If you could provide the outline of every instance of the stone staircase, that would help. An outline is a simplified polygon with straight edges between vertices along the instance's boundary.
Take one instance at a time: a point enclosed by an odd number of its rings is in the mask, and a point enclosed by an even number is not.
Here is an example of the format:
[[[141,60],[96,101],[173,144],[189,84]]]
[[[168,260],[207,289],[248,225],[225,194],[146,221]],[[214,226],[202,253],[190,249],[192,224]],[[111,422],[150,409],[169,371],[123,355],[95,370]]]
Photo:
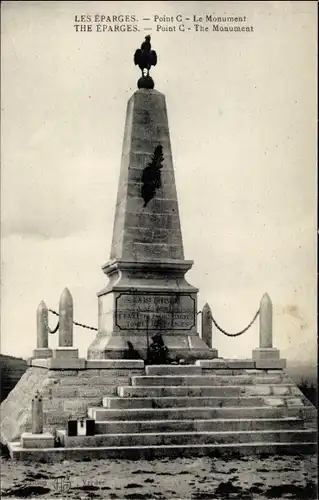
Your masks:
[[[88,408],[88,416],[96,421],[96,436],[86,436],[68,437],[64,431],[59,434],[65,447],[92,447],[111,448],[122,456],[172,456],[209,454],[236,451],[242,454],[254,452],[276,453],[305,452],[312,450],[316,442],[316,428],[306,428],[305,421],[313,408],[282,370],[267,371],[263,370],[216,370],[213,375],[204,373],[199,361],[197,365],[181,365],[147,366],[145,376],[136,376],[131,379],[132,386],[117,387],[118,397],[103,397],[103,407]]]
[[[213,369],[214,361],[198,361],[196,365],[179,365],[145,366],[145,375],[131,377],[131,385],[117,387],[117,397],[103,397],[101,407],[88,407],[88,416],[96,421],[96,436],[68,436],[65,430],[58,430],[61,447],[52,449],[57,458],[79,459],[84,456],[94,458],[131,458],[129,459],[211,455],[279,454],[312,453],[316,452],[316,410],[283,370],[227,369]],[[36,451],[38,457],[44,450],[28,450],[29,455]]]

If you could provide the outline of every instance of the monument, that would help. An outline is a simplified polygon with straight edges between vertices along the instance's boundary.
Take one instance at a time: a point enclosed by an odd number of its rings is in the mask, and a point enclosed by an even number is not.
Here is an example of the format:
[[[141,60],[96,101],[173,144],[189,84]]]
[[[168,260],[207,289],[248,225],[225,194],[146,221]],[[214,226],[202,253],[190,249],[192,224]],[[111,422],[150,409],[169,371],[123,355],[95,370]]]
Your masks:
[[[217,357],[217,351],[208,347],[197,333],[197,289],[186,281],[185,274],[193,266],[193,261],[185,260],[173,164],[165,96],[154,88],[154,82],[149,73],[151,67],[157,64],[157,53],[151,49],[150,36],[146,36],[141,48],[134,53],[134,62],[141,68],[142,76],[138,81],[138,89],[128,101],[124,134],[110,261],[101,268],[109,279],[108,285],[98,293],[98,334],[88,350],[88,359],[123,358],[129,357],[131,352],[137,352],[141,358],[146,359],[149,345],[154,335],[160,335],[167,349],[171,360],[177,359],[191,360]]]
[[[121,167],[110,260],[103,268],[110,282],[98,295],[99,309],[99,327],[97,337],[88,350],[88,359],[79,358],[79,351],[73,344],[73,326],[89,327],[74,321],[72,295],[66,287],[61,294],[58,313],[41,302],[37,310],[37,346],[28,362],[30,366],[1,405],[0,439],[14,460],[45,462],[102,458],[147,459],[174,457],[267,454],[315,453],[316,449],[316,410],[285,372],[286,361],[280,358],[280,351],[273,346],[273,326],[272,303],[268,294],[264,294],[254,319],[259,315],[259,347],[253,350],[252,359],[204,359],[217,357],[217,351],[212,348],[212,326],[218,327],[208,303],[202,309],[202,339],[197,332],[197,288],[189,284],[184,276],[194,262],[185,259],[181,231],[165,100],[164,95],[154,89],[154,82],[149,73],[151,66],[157,64],[157,54],[151,49],[150,36],[134,54],[134,61],[142,71],[137,90],[128,102]],[[58,331],[58,348],[49,348],[49,335]],[[48,311],[58,316],[58,324],[52,331],[49,326]],[[243,334],[251,324],[235,336]]]

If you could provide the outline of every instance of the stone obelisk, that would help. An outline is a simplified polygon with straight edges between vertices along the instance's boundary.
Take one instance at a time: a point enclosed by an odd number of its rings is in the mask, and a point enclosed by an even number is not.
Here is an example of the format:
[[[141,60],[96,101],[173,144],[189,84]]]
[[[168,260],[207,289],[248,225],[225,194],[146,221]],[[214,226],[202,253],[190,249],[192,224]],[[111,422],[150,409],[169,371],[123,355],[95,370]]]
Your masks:
[[[197,332],[197,289],[189,284],[184,277],[194,262],[184,259],[184,254],[168,123],[165,96],[154,88],[154,83],[149,73],[150,67],[157,63],[156,51],[151,50],[150,37],[146,37],[145,41],[135,53],[134,59],[142,71],[142,76],[138,82],[138,89],[128,101],[115,215],[110,261],[101,268],[109,279],[108,286],[98,293],[99,313],[99,330],[96,338],[88,349],[88,359],[125,358],[134,356],[134,352],[146,359],[148,346],[154,335],[160,334],[171,359],[181,358],[190,360],[217,356],[201,339]]]

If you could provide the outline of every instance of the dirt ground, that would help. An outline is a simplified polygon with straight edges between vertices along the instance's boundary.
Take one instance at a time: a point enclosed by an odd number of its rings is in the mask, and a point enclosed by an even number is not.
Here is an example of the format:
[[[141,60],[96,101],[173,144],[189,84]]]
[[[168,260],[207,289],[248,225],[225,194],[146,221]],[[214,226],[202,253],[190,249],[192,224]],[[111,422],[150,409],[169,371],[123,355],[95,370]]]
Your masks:
[[[219,458],[168,459],[149,461],[97,460],[76,462],[70,461],[54,464],[25,465],[3,458],[1,468],[1,498],[16,499],[20,498],[53,499],[68,498],[74,500],[90,499],[107,500],[111,499],[140,500],[162,499],[199,500],[235,500],[302,499],[306,500],[317,499],[317,456],[304,456],[282,457],[275,456],[264,458],[249,457],[240,459],[223,460]]]

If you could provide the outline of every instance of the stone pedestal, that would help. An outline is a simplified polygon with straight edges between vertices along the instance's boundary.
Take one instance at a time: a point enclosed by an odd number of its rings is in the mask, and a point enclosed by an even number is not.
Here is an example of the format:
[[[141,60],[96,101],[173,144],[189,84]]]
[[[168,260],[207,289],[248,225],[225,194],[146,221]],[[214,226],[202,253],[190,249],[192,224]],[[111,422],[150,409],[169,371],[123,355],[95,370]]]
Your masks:
[[[48,367],[52,369],[83,369],[85,365],[85,358],[79,358],[79,349],[72,347],[60,347],[53,350],[53,356],[51,360],[49,360]]]
[[[99,333],[88,350],[88,359],[121,358],[146,358],[148,348],[154,335],[160,333],[171,358],[198,359],[216,356],[197,334],[197,289],[186,281],[185,274],[192,266],[193,262],[184,259],[184,255],[167,115],[165,97],[158,90],[140,89],[133,94],[128,103],[119,183],[110,260],[102,269],[109,279],[107,287],[98,293],[99,313]]]
[[[255,360],[275,359],[279,359],[280,357],[280,351],[276,348],[270,347],[268,348],[262,347],[258,348],[257,348],[252,351],[252,358]]]
[[[54,349],[52,353],[52,357],[56,359],[77,359],[79,356],[79,351],[77,348],[71,347],[61,347]]]
[[[39,449],[37,448],[43,449],[54,448],[54,436],[48,432],[40,434],[36,434],[28,432],[21,433],[20,443],[22,448],[30,449]]]
[[[32,358],[35,359],[42,359],[51,358],[52,356],[52,349],[50,348],[37,348],[32,351]]]
[[[256,369],[284,369],[286,366],[286,361],[287,360],[280,358],[280,351],[275,348],[257,348],[252,351],[252,358],[255,362]]]
[[[33,359],[31,365],[34,366],[45,367],[51,369],[84,369],[86,360],[83,358],[79,358],[79,349],[72,347],[60,347],[52,350],[52,357],[49,359]]]

